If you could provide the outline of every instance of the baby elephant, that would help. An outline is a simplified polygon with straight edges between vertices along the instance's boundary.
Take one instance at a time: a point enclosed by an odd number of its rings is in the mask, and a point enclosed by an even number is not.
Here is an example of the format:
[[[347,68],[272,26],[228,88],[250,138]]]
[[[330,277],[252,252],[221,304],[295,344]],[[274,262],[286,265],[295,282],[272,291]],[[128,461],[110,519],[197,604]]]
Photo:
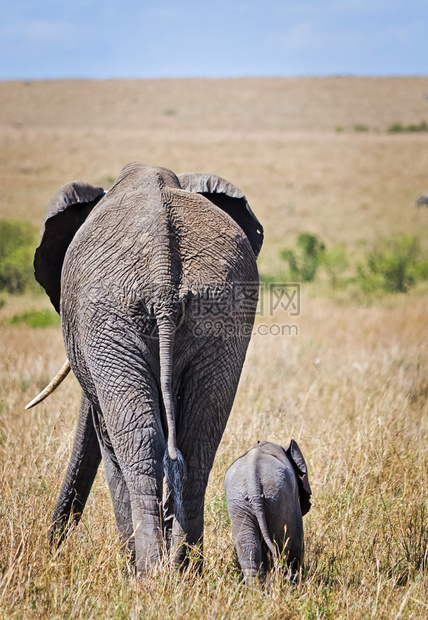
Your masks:
[[[257,575],[262,582],[265,578],[270,558],[274,560],[280,553],[295,574],[303,559],[304,549],[302,516],[309,511],[311,491],[308,479],[306,463],[297,443],[293,439],[286,449],[278,445],[265,441],[259,442],[251,449],[232,464],[225,476],[225,487],[228,511],[239,562],[247,585],[253,583]]]

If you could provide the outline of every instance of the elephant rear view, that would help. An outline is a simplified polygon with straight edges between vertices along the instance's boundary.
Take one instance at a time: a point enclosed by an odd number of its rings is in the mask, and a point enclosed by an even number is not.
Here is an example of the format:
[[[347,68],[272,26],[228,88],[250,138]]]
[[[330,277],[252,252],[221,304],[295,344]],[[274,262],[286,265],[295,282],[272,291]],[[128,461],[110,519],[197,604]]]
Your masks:
[[[192,545],[202,541],[204,499],[208,478],[233,402],[252,329],[258,294],[257,256],[263,242],[263,231],[239,188],[214,175],[188,174],[177,176],[169,170],[133,163],[125,167],[109,191],[82,183],[72,183],[62,187],[50,203],[35,256],[35,275],[60,313],[66,353],[72,369],[82,388],[82,402],[72,455],[54,515],[52,531],[57,538],[64,535],[70,517],[79,519],[102,455],[120,536],[135,552],[138,569],[148,571],[158,561],[164,548],[180,548],[173,560],[178,565],[186,555],[182,542]],[[167,490],[162,494],[164,473]]]
[[[264,581],[269,565],[279,556],[283,558],[295,574],[303,561],[304,543],[302,516],[309,511],[311,491],[308,480],[306,463],[296,442],[292,440],[286,450],[279,445],[264,441],[258,443],[250,450],[234,462],[228,470],[225,477],[225,487],[228,511],[239,562],[247,585],[251,585],[257,578]]]

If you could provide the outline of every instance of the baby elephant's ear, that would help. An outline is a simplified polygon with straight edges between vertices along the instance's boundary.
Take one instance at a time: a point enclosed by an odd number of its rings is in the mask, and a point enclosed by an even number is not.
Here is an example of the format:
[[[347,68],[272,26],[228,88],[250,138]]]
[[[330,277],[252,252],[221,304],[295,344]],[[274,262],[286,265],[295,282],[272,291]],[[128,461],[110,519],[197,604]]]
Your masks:
[[[201,194],[226,213],[241,227],[248,239],[255,255],[257,257],[262,246],[264,237],[263,228],[251,209],[242,191],[236,186],[222,178],[215,175],[196,173],[186,173],[177,175],[182,189],[187,191]]]
[[[310,498],[312,493],[309,483],[306,463],[298,444],[292,439],[286,451],[288,457],[292,463],[297,475],[299,490],[299,496],[302,515],[305,515],[309,510],[311,506]]]
[[[39,244],[36,250],[34,261],[35,278],[43,286],[56,309],[59,313],[61,289],[61,273],[64,257],[69,245],[75,234],[93,208],[105,194],[103,188],[80,182],[71,182],[61,187],[49,203],[41,229]]]

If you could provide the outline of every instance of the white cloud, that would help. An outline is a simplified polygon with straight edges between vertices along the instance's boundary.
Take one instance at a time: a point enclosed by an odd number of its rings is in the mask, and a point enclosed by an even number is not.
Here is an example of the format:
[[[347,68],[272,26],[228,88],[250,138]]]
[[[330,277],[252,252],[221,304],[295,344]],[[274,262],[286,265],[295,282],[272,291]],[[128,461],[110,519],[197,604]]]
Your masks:
[[[16,23],[7,25],[1,28],[0,32],[3,39],[8,40],[12,43],[19,43],[24,46],[28,45],[31,47],[35,46],[40,47],[68,47],[85,38],[90,35],[90,28],[84,24],[76,24],[70,21],[60,20],[41,20],[36,20]]]
[[[309,47],[313,47],[323,36],[316,30],[316,24],[311,22],[301,22],[293,26],[280,37],[280,43],[283,48],[297,50]]]

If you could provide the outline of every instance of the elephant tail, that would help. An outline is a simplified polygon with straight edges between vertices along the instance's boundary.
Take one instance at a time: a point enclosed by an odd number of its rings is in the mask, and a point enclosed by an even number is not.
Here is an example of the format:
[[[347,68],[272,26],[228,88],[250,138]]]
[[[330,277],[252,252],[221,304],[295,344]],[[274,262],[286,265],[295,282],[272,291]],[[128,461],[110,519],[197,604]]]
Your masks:
[[[256,510],[256,516],[261,533],[264,541],[272,555],[273,558],[276,558],[277,554],[272,540],[269,533],[266,520],[265,513],[263,506],[263,499],[261,495],[260,500],[261,505],[259,510]]]
[[[175,412],[172,395],[172,354],[174,338],[174,331],[175,327],[171,320],[162,318],[158,320],[159,342],[160,376],[160,381],[162,397],[166,416],[168,436],[166,449],[163,463],[167,484],[174,498],[175,512],[177,518],[184,526],[183,487],[183,483],[186,476],[186,466],[182,455],[177,447],[176,434],[176,425]]]
[[[265,511],[263,490],[258,473],[257,459],[257,455],[254,453],[254,461],[252,465],[249,469],[249,501],[252,508],[253,512],[256,517],[258,525],[264,541],[275,560],[277,553],[269,532],[266,517]]]

